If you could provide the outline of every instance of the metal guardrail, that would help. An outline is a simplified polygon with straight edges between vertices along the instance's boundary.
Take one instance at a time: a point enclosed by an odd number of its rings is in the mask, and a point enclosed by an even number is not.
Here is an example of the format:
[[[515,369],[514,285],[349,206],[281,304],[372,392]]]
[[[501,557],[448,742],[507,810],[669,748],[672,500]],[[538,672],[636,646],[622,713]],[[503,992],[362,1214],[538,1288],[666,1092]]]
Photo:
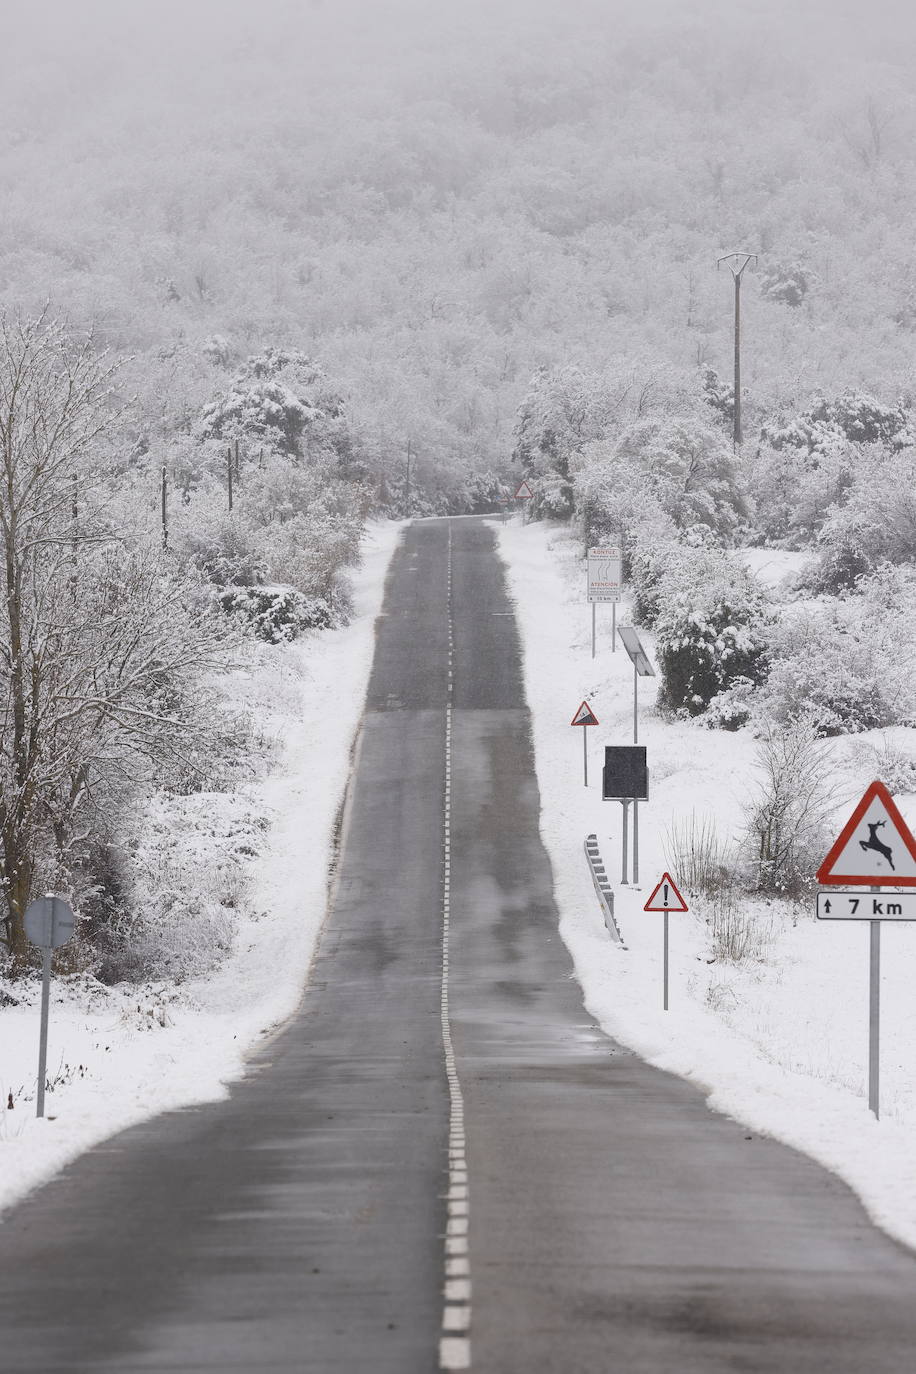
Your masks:
[[[624,940],[614,914],[614,894],[609,882],[600,854],[596,835],[592,834],[586,837],[584,848],[587,860],[604,918],[605,925],[612,939],[626,949]]]

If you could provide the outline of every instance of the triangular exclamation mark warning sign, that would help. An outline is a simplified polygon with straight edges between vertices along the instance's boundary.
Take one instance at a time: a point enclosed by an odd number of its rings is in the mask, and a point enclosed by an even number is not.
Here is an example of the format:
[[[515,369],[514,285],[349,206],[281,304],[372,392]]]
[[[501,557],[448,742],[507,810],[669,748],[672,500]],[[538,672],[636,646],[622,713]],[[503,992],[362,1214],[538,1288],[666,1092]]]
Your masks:
[[[688,912],[688,907],[677,887],[666,871],[644,906],[644,910],[648,912]]]

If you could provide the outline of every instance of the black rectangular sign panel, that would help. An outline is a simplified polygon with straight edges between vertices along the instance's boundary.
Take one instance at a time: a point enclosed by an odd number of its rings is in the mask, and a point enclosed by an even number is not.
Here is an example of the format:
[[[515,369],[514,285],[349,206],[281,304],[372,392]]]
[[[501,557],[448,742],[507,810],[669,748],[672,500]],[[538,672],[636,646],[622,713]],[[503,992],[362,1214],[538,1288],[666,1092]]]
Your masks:
[[[648,799],[648,776],[646,746],[628,746],[605,746],[605,761],[603,771],[603,799]]]

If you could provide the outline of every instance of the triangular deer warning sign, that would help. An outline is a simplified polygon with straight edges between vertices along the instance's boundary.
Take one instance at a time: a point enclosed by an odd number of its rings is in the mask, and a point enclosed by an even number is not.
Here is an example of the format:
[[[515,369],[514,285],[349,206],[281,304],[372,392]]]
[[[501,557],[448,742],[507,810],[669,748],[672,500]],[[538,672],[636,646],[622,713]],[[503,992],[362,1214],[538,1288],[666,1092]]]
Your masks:
[[[527,480],[523,480],[519,485],[515,492],[515,499],[533,499],[533,493]]]
[[[871,783],[817,872],[817,880],[824,885],[916,886],[916,842],[886,786],[878,780]]]
[[[647,912],[688,912],[688,906],[669,874],[665,872],[643,908]]]
[[[592,726],[600,724],[587,701],[583,700],[575,715],[570,723],[574,726]]]

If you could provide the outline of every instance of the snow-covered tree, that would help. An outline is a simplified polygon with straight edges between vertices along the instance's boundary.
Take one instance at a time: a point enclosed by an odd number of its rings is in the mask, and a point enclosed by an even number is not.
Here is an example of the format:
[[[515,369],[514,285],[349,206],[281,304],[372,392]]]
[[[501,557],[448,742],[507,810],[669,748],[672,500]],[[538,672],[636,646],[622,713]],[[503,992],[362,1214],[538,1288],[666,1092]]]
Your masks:
[[[775,449],[790,448],[811,452],[825,452],[845,441],[854,444],[883,444],[897,448],[910,442],[908,412],[902,404],[886,405],[869,393],[850,390],[831,401],[823,397],[816,398],[805,410],[796,415],[768,421],[761,428],[761,442]]]
[[[323,452],[335,452],[342,460],[348,457],[351,439],[345,418],[343,399],[331,386],[323,369],[300,351],[272,348],[249,358],[228,391],[205,407],[198,428],[200,440],[242,440],[249,449],[262,449],[295,457],[313,457]]]
[[[76,861],[87,830],[81,820],[151,761],[181,750],[188,740],[181,708],[183,682],[219,655],[217,636],[197,583],[175,573],[159,553],[132,546],[127,532],[111,528],[103,507],[101,481],[106,437],[111,427],[112,368],[96,357],[91,340],[75,340],[61,323],[46,316],[34,321],[5,317],[0,321],[0,547],[4,596],[0,600],[0,878],[6,946],[17,970],[29,957],[22,916],[39,880],[64,879]]]
[[[739,486],[730,444],[717,428],[692,416],[639,419],[623,431],[616,445],[617,455],[626,461],[634,479],[648,484],[662,507],[681,530],[728,542],[747,511]]]

